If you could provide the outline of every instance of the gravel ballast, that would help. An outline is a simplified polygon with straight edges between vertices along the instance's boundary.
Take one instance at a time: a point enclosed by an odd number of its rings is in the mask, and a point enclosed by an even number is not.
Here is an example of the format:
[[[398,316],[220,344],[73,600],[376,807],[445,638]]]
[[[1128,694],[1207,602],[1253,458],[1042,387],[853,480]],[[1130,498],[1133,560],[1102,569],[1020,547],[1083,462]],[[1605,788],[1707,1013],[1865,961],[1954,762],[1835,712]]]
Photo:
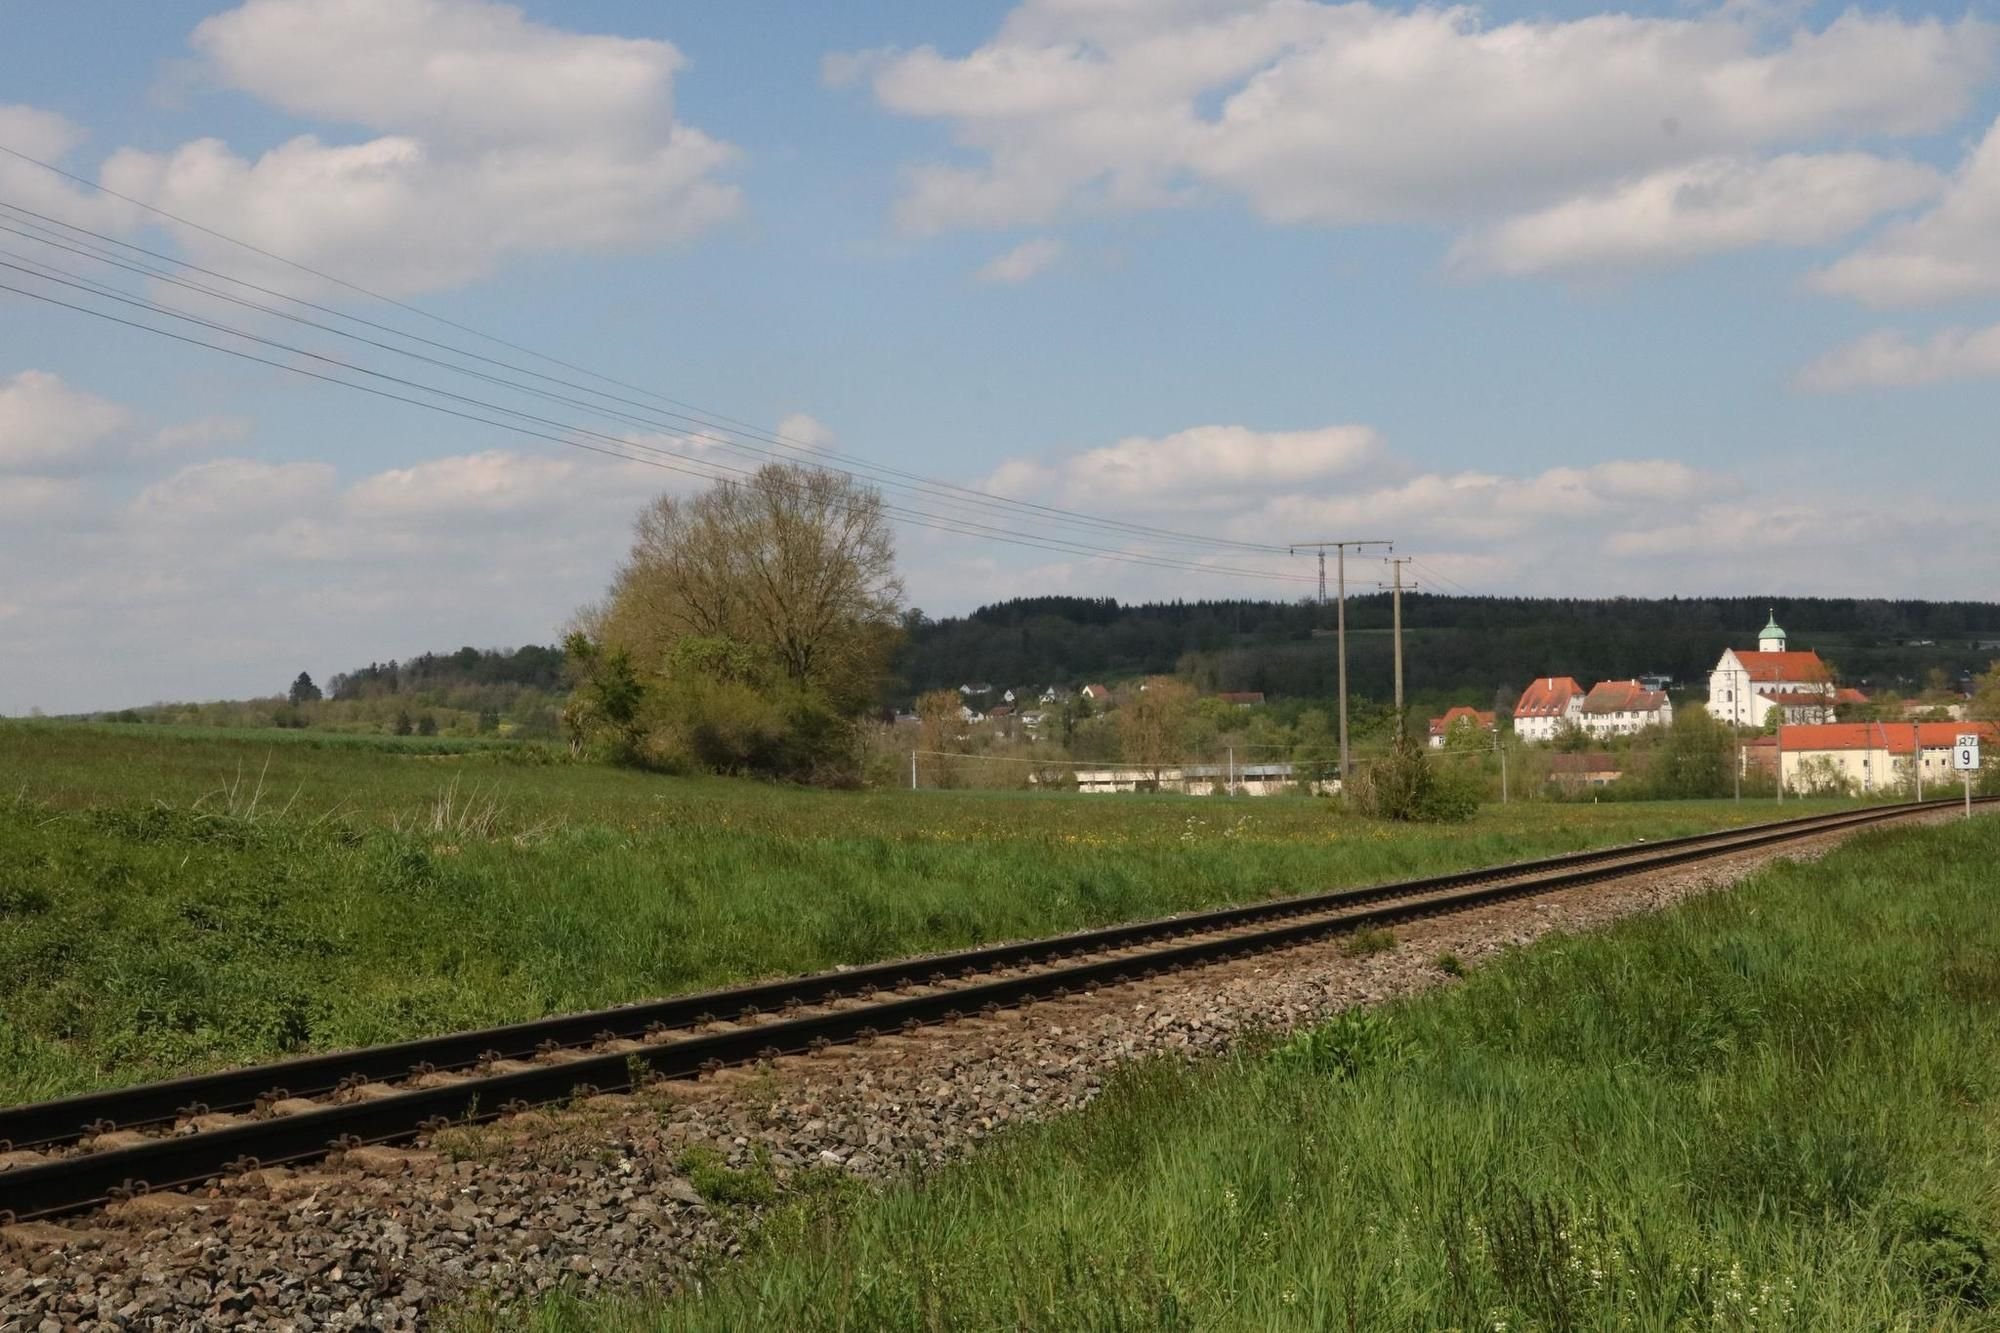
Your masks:
[[[1154,1054],[1216,1054],[1247,1033],[1296,1028],[1343,1010],[1451,982],[1434,961],[1448,951],[1467,965],[1558,930],[1581,930],[1729,885],[1770,859],[1813,859],[1841,839],[1834,836],[1399,924],[1393,949],[1351,958],[1334,939],[742,1070],[445,1132],[414,1148],[366,1147],[308,1166],[250,1172],[197,1195],[144,1195],[79,1218],[0,1228],[0,1333],[51,1333],[86,1328],[311,1330],[422,1328],[431,1312],[472,1295],[512,1303],[566,1282],[582,1289],[671,1284],[692,1265],[733,1252],[744,1209],[711,1206],[683,1171],[691,1150],[736,1168],[762,1160],[780,1186],[802,1169],[835,1170],[868,1179],[953,1158],[1008,1127],[1085,1105],[1115,1066]]]

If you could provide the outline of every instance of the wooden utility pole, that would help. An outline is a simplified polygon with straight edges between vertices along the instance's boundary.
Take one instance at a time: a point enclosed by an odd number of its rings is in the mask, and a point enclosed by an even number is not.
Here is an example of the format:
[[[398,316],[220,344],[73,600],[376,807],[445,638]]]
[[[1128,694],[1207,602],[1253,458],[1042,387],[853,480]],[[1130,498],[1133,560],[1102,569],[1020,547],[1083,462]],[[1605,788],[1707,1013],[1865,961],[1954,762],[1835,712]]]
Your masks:
[[[1402,578],[1402,567],[1414,559],[1409,557],[1389,557],[1386,562],[1392,566],[1392,620],[1394,643],[1394,702],[1399,732],[1404,728],[1404,688],[1403,645],[1401,611],[1401,596],[1404,589]]]
[[[1290,546],[1295,555],[1300,548],[1316,548],[1318,553],[1320,606],[1324,607],[1326,596],[1326,552],[1330,547],[1336,551],[1337,581],[1337,650],[1339,777],[1344,794],[1350,759],[1347,696],[1347,664],[1345,647],[1344,562],[1346,548],[1377,546],[1393,549],[1393,543],[1385,538],[1359,540],[1299,541]]]

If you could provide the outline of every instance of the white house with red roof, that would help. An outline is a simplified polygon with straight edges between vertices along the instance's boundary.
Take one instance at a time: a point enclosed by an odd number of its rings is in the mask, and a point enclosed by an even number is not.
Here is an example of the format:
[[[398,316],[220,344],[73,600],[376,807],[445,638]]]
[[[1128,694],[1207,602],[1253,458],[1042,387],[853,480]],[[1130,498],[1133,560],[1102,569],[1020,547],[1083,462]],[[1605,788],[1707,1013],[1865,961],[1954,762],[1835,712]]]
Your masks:
[[[1960,778],[1951,765],[1956,736],[1976,733],[1989,754],[2000,748],[2000,728],[1991,722],[1869,722],[1865,723],[1783,725],[1779,730],[1776,747],[1785,785],[1789,790],[1808,791],[1839,787],[1866,793],[1908,786],[1914,769],[1920,766],[1927,795],[1947,795]]]
[[[1716,719],[1735,726],[1762,728],[1773,709],[1781,709],[1780,722],[1804,724],[1832,723],[1838,694],[1830,670],[1814,651],[1789,651],[1785,631],[1776,624],[1774,615],[1760,633],[1757,651],[1726,649],[1711,674],[1707,709]]]
[[[1575,679],[1566,676],[1538,678],[1529,685],[1515,705],[1512,720],[1516,736],[1525,741],[1550,741],[1567,725],[1580,725],[1585,692]]]
[[[1492,733],[1495,728],[1495,714],[1490,711],[1482,711],[1467,705],[1456,705],[1448,709],[1443,715],[1429,719],[1428,728],[1428,743],[1430,748],[1443,749],[1454,726],[1462,722],[1475,733]]]
[[[1646,688],[1636,680],[1599,681],[1584,698],[1578,724],[1585,732],[1598,737],[1633,734],[1649,726],[1670,726],[1672,722],[1672,706],[1665,691]]]

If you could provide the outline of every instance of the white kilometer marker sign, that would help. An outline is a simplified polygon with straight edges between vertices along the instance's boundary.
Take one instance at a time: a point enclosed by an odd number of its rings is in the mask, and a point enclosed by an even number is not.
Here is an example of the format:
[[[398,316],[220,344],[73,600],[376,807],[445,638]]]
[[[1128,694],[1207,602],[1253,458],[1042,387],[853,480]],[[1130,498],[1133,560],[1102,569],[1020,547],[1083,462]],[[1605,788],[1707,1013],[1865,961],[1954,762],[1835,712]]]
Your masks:
[[[1969,819],[1971,812],[1972,775],[1981,768],[1981,760],[1978,734],[1957,734],[1953,755],[1953,767],[1962,774],[1965,787],[1966,814]]]

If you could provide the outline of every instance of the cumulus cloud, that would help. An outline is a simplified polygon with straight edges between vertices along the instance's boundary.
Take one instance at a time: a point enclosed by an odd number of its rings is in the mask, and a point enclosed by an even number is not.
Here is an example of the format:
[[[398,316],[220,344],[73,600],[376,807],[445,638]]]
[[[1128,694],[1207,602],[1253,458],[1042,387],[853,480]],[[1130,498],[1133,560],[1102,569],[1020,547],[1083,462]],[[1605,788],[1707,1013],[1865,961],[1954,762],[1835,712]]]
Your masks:
[[[801,446],[811,449],[824,449],[832,447],[837,441],[837,434],[831,427],[808,414],[795,412],[784,416],[779,422],[775,432],[776,436],[790,444]]]
[[[2000,293],[2000,121],[1996,121],[1958,170],[1948,190],[1932,210],[1890,229],[1814,276],[1817,289],[1877,307],[1914,306]]]
[[[253,459],[223,458],[192,465],[144,488],[129,506],[133,516],[147,522],[206,525],[216,521],[260,523],[271,516],[286,514],[332,493],[336,474],[330,464],[308,462],[274,463]]]
[[[575,483],[578,465],[574,460],[492,450],[474,454],[440,459],[378,473],[358,482],[347,494],[347,506],[355,515],[386,518],[419,518],[474,513],[513,515],[529,509],[562,504],[565,488]]]
[[[2000,325],[1976,329],[1953,328],[1941,331],[1920,342],[1897,331],[1877,331],[1822,356],[1800,371],[1798,382],[1801,388],[1821,392],[1836,392],[1869,387],[1912,387],[1966,379],[2000,377]]]
[[[1934,196],[1944,183],[1938,173],[1925,165],[1859,153],[1786,154],[1767,161],[1721,158],[1674,166],[1484,228],[1456,243],[1451,257],[1458,268],[1516,275],[1553,270],[1585,270],[1670,262],[1706,254],[1770,245],[1814,246],[1838,239],[1884,213],[1913,206]]]
[[[129,226],[139,211],[14,156],[0,154],[0,196],[19,206],[37,212],[57,215],[94,229],[111,229]],[[87,132],[62,115],[26,105],[0,104],[0,143],[24,155],[58,165],[87,140]]]
[[[975,277],[982,282],[1013,285],[1025,282],[1057,261],[1066,250],[1063,242],[1053,237],[1039,237],[1027,241],[991,259],[976,272]]]
[[[111,442],[130,427],[131,414],[120,406],[66,385],[57,374],[29,369],[0,382],[0,472],[68,472],[92,465],[105,455]]]
[[[407,294],[483,277],[509,254],[543,251],[631,251],[683,240],[739,212],[739,189],[717,178],[737,151],[675,117],[671,86],[684,58],[669,42],[572,33],[529,21],[516,7],[479,0],[252,0],[200,23],[191,40],[207,77],[304,119],[374,130],[376,137],[346,144],[305,133],[250,159],[213,137],[158,154],[127,148],[101,168],[105,185],[312,266],[358,277],[375,288]],[[193,228],[175,229],[190,253],[243,266],[243,256]]]
[[[1847,13],[1820,28],[1776,33],[1738,13],[1662,18],[1616,14],[1487,25],[1469,8],[1407,10],[1311,0],[1200,0],[1147,6],[1089,0],[1026,0],[989,41],[962,57],[927,48],[846,56],[823,66],[828,82],[865,82],[885,110],[948,124],[959,156],[911,167],[897,217],[910,232],[1042,224],[1081,212],[1165,207],[1216,192],[1241,198],[1273,223],[1328,225],[1403,221],[1474,226],[1570,204],[1629,234],[1599,242],[1604,258],[1675,254],[1824,232],[1802,221],[1840,180],[1864,178],[1875,211],[1915,192],[1914,170],[1853,160],[1758,162],[1769,153],[1848,135],[1903,136],[1935,132],[1962,117],[1991,64],[1995,33],[1986,23]],[[1715,161],[1751,163],[1713,204],[1689,196],[1717,188]],[[1693,223],[1706,244],[1678,236],[1679,222]]]
[[[238,443],[250,436],[254,424],[249,419],[238,415],[220,414],[164,427],[141,445],[141,452],[153,454],[171,454],[188,452],[220,445]]]
[[[153,428],[129,409],[69,384],[52,372],[29,369],[0,380],[0,475],[14,474],[10,484],[18,488],[29,473],[51,478],[128,468],[159,457],[241,440],[249,434],[252,423],[239,416],[214,416]]]
[[[459,644],[549,641],[574,609],[601,593],[629,540],[631,521],[646,500],[679,478],[654,467],[579,454],[486,450],[345,478],[328,462],[244,457],[211,458],[173,469],[126,499],[108,478],[10,479],[0,489],[0,566],[28,572],[6,588],[10,633],[0,636],[0,711],[97,708],[166,697],[211,697],[273,691],[304,666],[318,675],[379,656]],[[15,523],[15,501],[61,510],[61,523]]]
[[[1828,593],[1893,595],[1934,566],[1941,542],[1971,560],[1978,536],[1948,532],[1935,506],[1899,494],[1876,502],[1836,490],[1796,489],[1778,502],[1744,500],[1744,479],[1669,459],[1635,458],[1516,471],[1435,468],[1396,450],[1365,426],[1297,432],[1290,462],[1263,474],[1243,461],[1271,454],[1273,434],[1236,426],[1204,428],[1051,458],[1008,460],[986,484],[1025,499],[1079,507],[1132,521],[1257,543],[1279,543],[1320,534],[1391,537],[1425,567],[1418,582],[1435,587],[1438,576],[1480,591],[1591,595],[1745,592],[1779,588]],[[953,589],[978,588],[980,600],[1039,590],[1115,591],[1120,597],[1231,594],[1285,597],[1299,585],[1225,575],[1164,572],[1083,557],[1033,563],[955,547],[946,538],[920,533],[923,558],[912,565],[911,592],[926,606],[953,606]],[[1206,558],[1206,563],[1279,575],[1309,575],[1311,567],[1284,555],[1231,550]],[[1350,562],[1349,577],[1367,585],[1369,565]],[[1344,448],[1309,447],[1313,439],[1346,439]],[[1131,553],[1163,550],[1134,537]]]
[[[1238,425],[1203,425],[1161,437],[1132,437],[1052,461],[1024,458],[1005,461],[983,484],[985,489],[1012,497],[1041,499],[1060,494],[1073,507],[1133,508],[1226,505],[1253,496],[1352,476],[1382,458],[1379,435],[1368,426],[1340,425],[1301,431],[1262,431]]]

